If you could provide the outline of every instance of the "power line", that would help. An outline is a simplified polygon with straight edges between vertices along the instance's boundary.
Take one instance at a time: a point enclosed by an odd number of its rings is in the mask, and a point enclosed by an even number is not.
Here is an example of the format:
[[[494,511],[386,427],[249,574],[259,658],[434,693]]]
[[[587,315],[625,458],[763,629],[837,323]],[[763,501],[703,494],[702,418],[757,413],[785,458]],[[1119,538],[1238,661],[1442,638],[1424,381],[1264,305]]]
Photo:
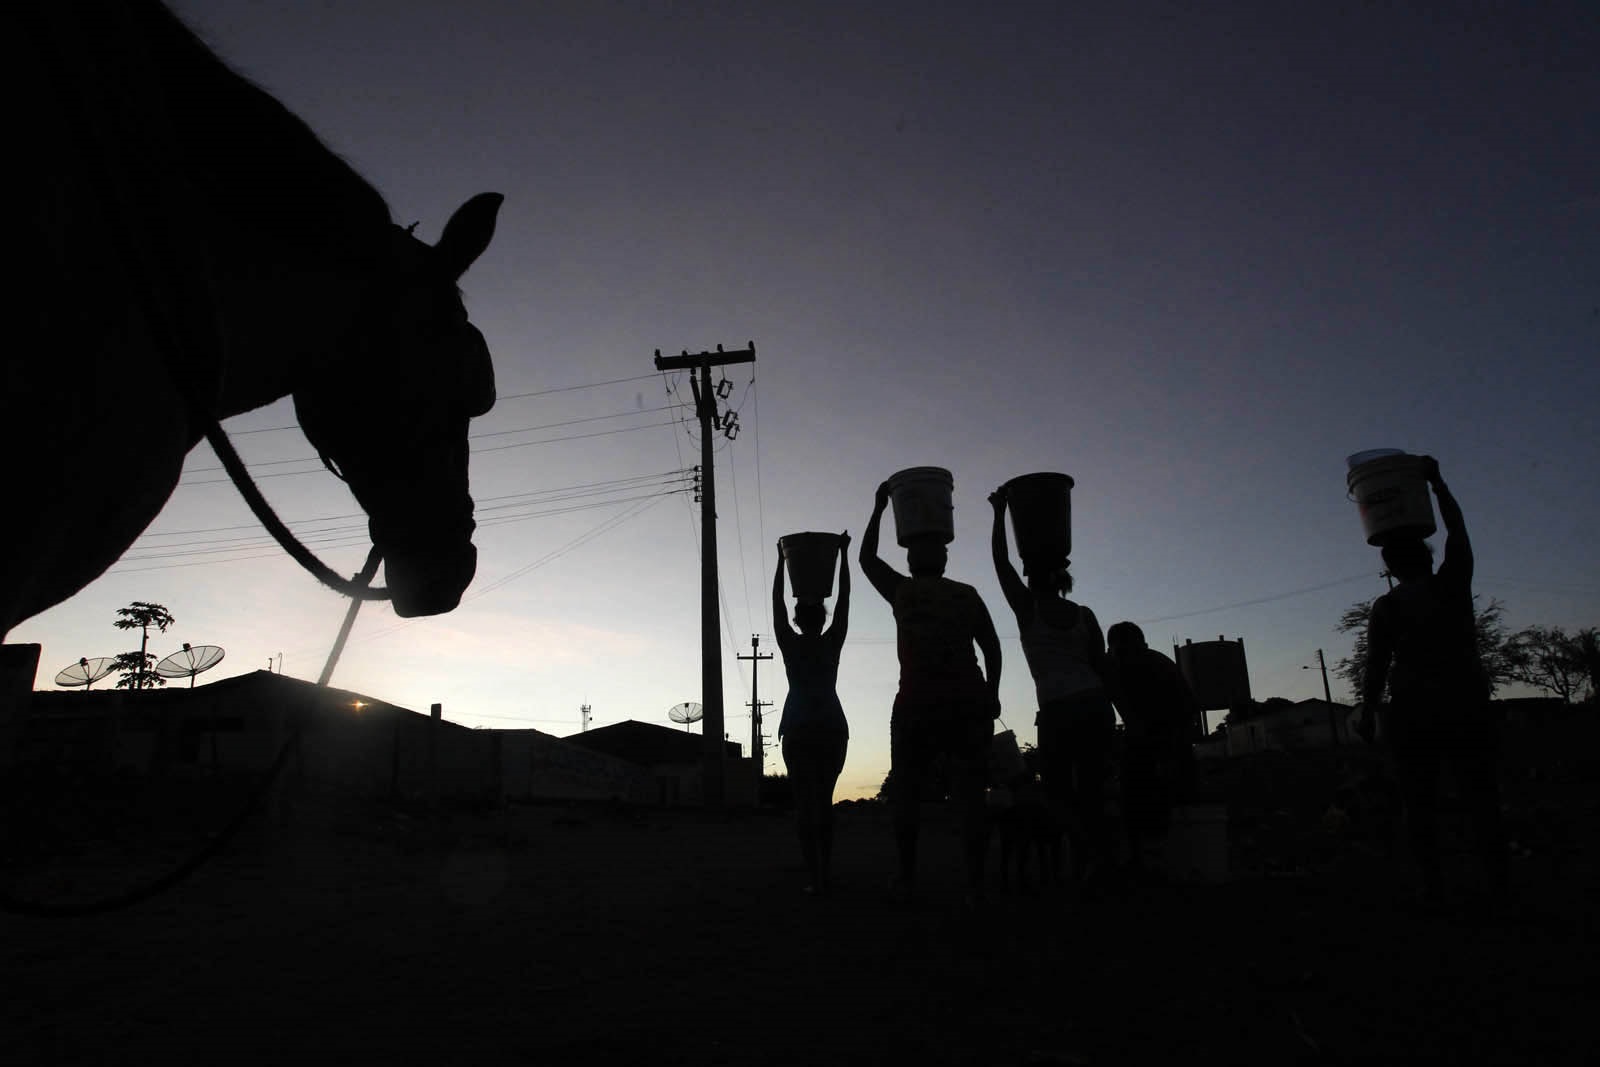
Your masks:
[[[748,627],[752,632],[756,629],[748,578],[748,569],[742,531],[742,508],[737,487],[736,466],[731,462],[727,465],[734,504],[736,533],[739,550],[739,561],[745,602]]]
[[[758,499],[758,517],[760,540],[761,573],[766,574],[764,551],[768,544],[764,518],[764,500],[762,490],[761,467],[761,421],[759,413],[759,390],[755,388],[755,374],[753,364],[749,388],[753,393],[754,451]]]
[[[683,469],[672,471],[591,482],[504,494],[474,497],[476,504],[531,495],[552,494],[575,490],[581,490],[687,474]],[[259,521],[215,527],[164,531],[147,531],[140,535],[140,539],[148,538],[180,536],[248,529],[261,529]],[[291,520],[287,524],[298,532],[300,527],[313,524],[367,518],[364,511],[330,516]]]
[[[654,377],[652,373],[577,385],[496,396],[496,404],[507,401],[599,387],[608,385],[632,382]],[[229,429],[228,433],[234,437],[254,434],[289,431],[302,429],[297,423],[288,425],[249,429]]]
[[[582,434],[571,434],[531,441],[471,450],[471,454],[476,455],[496,452],[525,447],[605,436],[653,428],[673,424],[669,421],[659,422]],[[251,469],[261,466],[297,462],[310,462],[319,463],[317,467],[302,471],[282,472],[257,475],[258,480],[269,478],[323,473],[318,457],[306,457],[301,459],[265,462],[244,465]],[[225,478],[189,480],[180,479],[176,486],[180,487],[227,483],[231,479]],[[204,468],[205,472],[220,468]]]
[[[666,489],[617,499],[597,501],[511,516],[499,516],[477,523],[480,529],[540,518],[653,499],[664,496],[687,492],[687,489]],[[160,559],[187,559],[191,557],[246,552],[254,553],[257,549],[274,547],[270,537],[257,538],[257,544],[191,550],[183,552],[150,554],[126,558],[131,562],[145,562]],[[120,568],[107,573],[129,573],[211,563],[235,562],[277,556],[277,551],[249,555],[230,555],[225,558],[159,565],[154,567]],[[302,537],[303,544],[315,544],[326,549],[369,544],[368,537],[363,528],[362,533],[323,537]]]
[[[537,445],[605,436],[672,425],[672,420],[667,420],[638,426],[624,427],[616,429],[584,434],[567,435],[534,441],[471,450],[474,455],[496,452]]]
[[[257,534],[196,541],[149,545],[132,551],[141,553],[124,557],[130,562],[232,551],[240,551],[274,544],[271,536],[257,527]],[[543,499],[524,499],[512,504],[501,504],[475,508],[476,515],[522,508],[536,507],[639,489],[653,489],[661,491],[683,491],[682,484],[688,479],[687,471],[677,475],[653,476],[654,484],[640,480],[631,485],[608,485],[562,495],[548,495]],[[363,540],[366,535],[367,523],[360,522],[321,530],[295,531],[306,544],[327,544],[359,532]],[[527,518],[561,514],[587,507],[639,499],[635,496],[565,508],[556,508],[513,515],[496,515],[478,522],[479,527],[498,525]],[[530,494],[507,494],[503,500]],[[168,549],[189,549],[189,552],[172,551]]]
[[[653,498],[635,503],[621,514],[609,517],[571,541],[518,569],[474,590],[462,598],[463,603],[475,600],[553,561],[654,507],[666,494],[657,494]],[[396,624],[364,636],[356,643],[365,644],[407,628],[420,620],[404,619]]]
[[[1144,625],[1193,617],[1221,611],[1262,604],[1291,598],[1361,580],[1370,580],[1372,576],[1369,570],[1363,573],[1283,593],[1226,604],[1214,607],[1159,617],[1136,620],[1137,624]]]

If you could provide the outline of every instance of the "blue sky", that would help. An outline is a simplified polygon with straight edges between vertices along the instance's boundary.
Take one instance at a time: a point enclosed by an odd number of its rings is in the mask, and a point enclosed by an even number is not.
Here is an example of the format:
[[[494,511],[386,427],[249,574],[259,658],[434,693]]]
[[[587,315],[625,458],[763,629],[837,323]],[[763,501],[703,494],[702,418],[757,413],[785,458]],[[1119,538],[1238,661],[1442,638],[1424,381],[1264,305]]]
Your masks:
[[[1015,474],[1056,469],[1072,475],[1077,593],[1104,621],[1139,620],[1158,649],[1184,638],[1244,638],[1256,696],[1317,697],[1316,649],[1335,662],[1350,645],[1333,627],[1343,607],[1384,589],[1343,482],[1345,454],[1385,446],[1434,453],[1466,512],[1478,557],[1477,592],[1504,600],[1512,626],[1600,624],[1599,471],[1600,323],[1600,34],[1592,7],[1553,4],[1480,11],[1337,11],[1278,5],[916,4],[294,3],[211,0],[175,6],[227,59],[298,112],[431,240],[455,205],[484,189],[507,195],[495,243],[463,281],[469,308],[495,354],[502,402],[474,428],[473,490],[483,508],[478,579],[455,614],[403,623],[383,607],[363,610],[335,683],[470,724],[576,732],[584,702],[598,725],[630,718],[665,723],[669,705],[699,698],[698,518],[671,474],[697,462],[683,381],[652,375],[651,354],[757,343],[758,363],[727,372],[744,431],[717,454],[728,731],[748,745],[749,635],[772,632],[767,607],[776,538],[803,529],[862,531],[877,483],[903,466],[940,465],[954,472],[956,531],[948,573],[979,588],[1005,640],[1004,722],[1031,740],[1033,693],[988,557],[988,491]],[[17,627],[10,640],[42,642],[41,684],[75,658],[123,650],[114,610],[137,598],[165,603],[180,621],[152,649],[213,642],[229,651],[211,679],[261,667],[281,651],[285,672],[315,679],[343,615],[342,603],[270,548],[250,547],[252,521],[202,445],[167,508],[122,562],[71,601]],[[860,580],[839,682],[853,740],[839,796],[871,794],[883,777],[896,670],[889,609]],[[357,522],[354,501],[313,461],[286,401],[230,422],[275,506],[307,531]],[[326,550],[339,569],[355,571],[366,549],[347,537]],[[781,660],[762,665],[761,698],[783,702]]]

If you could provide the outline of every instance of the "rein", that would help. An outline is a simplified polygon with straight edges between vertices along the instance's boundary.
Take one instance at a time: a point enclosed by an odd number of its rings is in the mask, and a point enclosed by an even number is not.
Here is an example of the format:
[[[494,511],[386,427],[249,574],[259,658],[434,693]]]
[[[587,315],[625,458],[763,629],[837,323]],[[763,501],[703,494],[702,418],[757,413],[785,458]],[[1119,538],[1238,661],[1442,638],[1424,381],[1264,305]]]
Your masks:
[[[287,527],[267,502],[245,467],[219,423],[208,417],[204,436],[219,458],[234,484],[257,518],[285,551],[318,580],[335,591],[356,601],[381,600],[391,599],[388,588],[373,588],[366,585],[374,573],[379,555],[375,545],[363,571],[365,577],[354,580],[345,579],[315,556]]]

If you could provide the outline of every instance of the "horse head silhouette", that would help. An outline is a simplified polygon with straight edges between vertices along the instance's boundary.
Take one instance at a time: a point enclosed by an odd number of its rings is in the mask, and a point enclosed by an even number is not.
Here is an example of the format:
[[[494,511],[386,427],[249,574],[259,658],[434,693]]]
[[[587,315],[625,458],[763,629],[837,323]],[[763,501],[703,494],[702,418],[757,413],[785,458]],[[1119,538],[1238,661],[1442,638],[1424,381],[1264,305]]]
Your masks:
[[[346,357],[296,388],[292,396],[301,428],[331,468],[346,481],[369,518],[370,537],[385,558],[386,579],[396,613],[406,618],[452,611],[475,572],[473,505],[468,490],[467,420],[486,413],[495,401],[492,361],[483,337],[469,321],[455,282],[489,245],[502,196],[486,192],[467,201],[450,219],[437,245],[431,247],[396,226],[393,260],[379,272],[366,296],[363,333],[348,340]]]

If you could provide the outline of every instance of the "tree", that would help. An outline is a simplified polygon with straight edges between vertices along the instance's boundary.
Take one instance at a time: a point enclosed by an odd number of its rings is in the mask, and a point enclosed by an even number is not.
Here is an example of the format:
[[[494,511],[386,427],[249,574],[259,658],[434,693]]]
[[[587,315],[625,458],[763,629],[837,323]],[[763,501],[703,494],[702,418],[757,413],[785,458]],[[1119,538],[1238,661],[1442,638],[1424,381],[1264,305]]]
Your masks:
[[[1497,599],[1491,598],[1486,606],[1479,607],[1479,598],[1474,594],[1473,605],[1477,652],[1488,682],[1491,694],[1503,684],[1515,680],[1509,649],[1509,640],[1503,623],[1504,605]],[[1353,605],[1343,613],[1336,627],[1339,633],[1356,633],[1351,654],[1339,660],[1333,671],[1350,687],[1355,700],[1360,701],[1368,655],[1367,634],[1371,611],[1376,597]]]
[[[141,648],[136,652],[123,653],[115,658],[114,669],[124,673],[117,683],[117,688],[142,689],[164,685],[166,681],[150,669],[152,657],[147,653],[148,631],[153,625],[163,634],[176,620],[164,606],[153,603],[136,601],[124,608],[117,609],[118,618],[113,623],[118,629],[141,629]]]
[[[1510,637],[1508,650],[1514,680],[1548,691],[1569,704],[1593,695],[1592,664],[1585,652],[1594,649],[1597,631],[1592,629],[1569,635],[1560,627],[1530,626]]]
[[[121,689],[136,689],[164,687],[168,680],[155,673],[153,668],[157,658],[152,654],[133,651],[117,654],[113,659],[112,670],[120,675],[114,687]]]

